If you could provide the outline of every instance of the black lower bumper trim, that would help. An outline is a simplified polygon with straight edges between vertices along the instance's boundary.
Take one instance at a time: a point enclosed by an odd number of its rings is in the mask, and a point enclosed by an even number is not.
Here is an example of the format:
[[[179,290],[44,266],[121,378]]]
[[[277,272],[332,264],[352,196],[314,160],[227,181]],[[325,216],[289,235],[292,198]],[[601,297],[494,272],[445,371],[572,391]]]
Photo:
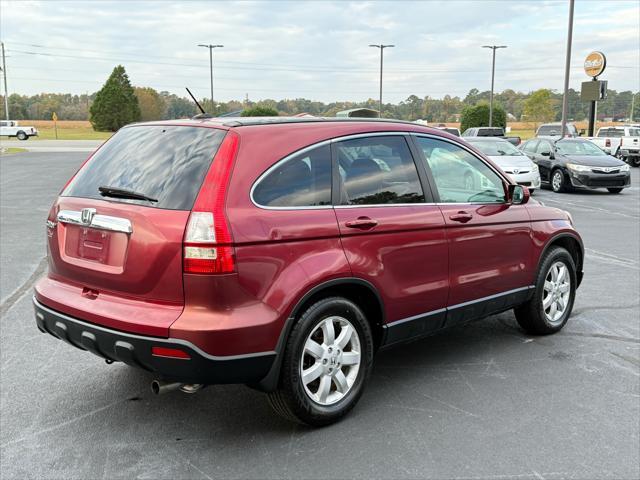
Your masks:
[[[33,298],[37,326],[40,331],[51,335],[75,347],[92,353],[109,361],[117,361],[155,373],[159,379],[174,382],[212,384],[253,383],[259,382],[269,372],[276,355],[275,351],[229,357],[217,357],[206,354],[194,345],[183,340],[160,338],[131,334],[95,325],[66,315],[45,306]],[[190,359],[185,359],[162,357],[152,355],[153,346],[179,349],[189,354]]]

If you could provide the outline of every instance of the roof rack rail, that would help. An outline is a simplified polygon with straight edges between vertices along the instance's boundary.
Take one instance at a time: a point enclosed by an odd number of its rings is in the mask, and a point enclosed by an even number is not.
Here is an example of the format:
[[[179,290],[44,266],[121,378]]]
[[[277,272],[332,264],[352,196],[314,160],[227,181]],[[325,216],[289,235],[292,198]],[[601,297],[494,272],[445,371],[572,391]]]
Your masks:
[[[398,123],[416,125],[414,122],[394,119],[365,118],[353,117],[348,118],[332,117],[234,117],[216,117],[223,121],[223,125],[230,127],[285,124],[300,123],[324,123],[328,122],[343,123],[356,123],[360,122],[373,123]]]
[[[215,118],[214,116],[208,113],[201,113],[192,117],[192,119],[206,119]]]

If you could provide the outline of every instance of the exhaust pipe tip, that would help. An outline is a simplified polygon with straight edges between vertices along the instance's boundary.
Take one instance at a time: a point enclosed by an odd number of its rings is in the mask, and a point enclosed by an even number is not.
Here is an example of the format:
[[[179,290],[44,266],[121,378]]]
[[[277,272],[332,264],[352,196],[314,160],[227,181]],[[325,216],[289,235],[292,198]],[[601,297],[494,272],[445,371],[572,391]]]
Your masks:
[[[182,385],[181,383],[169,383],[158,380],[153,380],[151,383],[151,389],[153,394],[158,395],[164,394],[169,392],[175,390],[179,389]]]

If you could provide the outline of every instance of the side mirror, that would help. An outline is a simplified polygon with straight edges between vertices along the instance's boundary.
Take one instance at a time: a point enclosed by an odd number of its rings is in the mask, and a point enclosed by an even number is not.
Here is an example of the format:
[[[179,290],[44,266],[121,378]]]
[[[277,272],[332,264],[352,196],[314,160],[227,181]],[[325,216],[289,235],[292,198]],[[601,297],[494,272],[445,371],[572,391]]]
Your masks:
[[[551,157],[551,152],[549,151],[544,151],[540,153],[542,156]]]
[[[530,192],[526,186],[509,184],[508,189],[509,201],[511,204],[518,205],[526,204],[529,200],[530,196]]]

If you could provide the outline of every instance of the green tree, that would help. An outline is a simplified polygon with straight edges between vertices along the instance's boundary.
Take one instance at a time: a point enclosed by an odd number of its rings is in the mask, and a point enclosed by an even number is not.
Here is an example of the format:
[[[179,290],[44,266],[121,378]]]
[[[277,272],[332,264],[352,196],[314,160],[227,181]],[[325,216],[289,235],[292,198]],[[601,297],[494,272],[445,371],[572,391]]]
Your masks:
[[[254,106],[254,107],[246,109],[242,112],[241,116],[246,117],[252,117],[273,116],[277,116],[279,115],[278,111],[274,108],[263,106]]]
[[[553,120],[555,116],[554,102],[552,96],[552,92],[548,89],[539,89],[531,94],[525,101],[524,104],[523,113],[527,121],[540,122],[547,122]]]
[[[90,108],[90,121],[95,131],[115,131],[127,124],[140,120],[141,116],[140,108],[127,74],[123,66],[119,65],[114,68],[110,76],[100,91],[97,92],[95,99]]]
[[[462,133],[468,128],[489,126],[489,105],[484,103],[474,106],[467,106],[463,108],[461,118],[461,124],[460,129]],[[506,127],[506,113],[502,107],[494,104],[493,109],[493,126],[502,128]]]
[[[164,100],[157,91],[149,87],[134,87],[134,93],[138,101],[141,115],[140,119],[143,121],[150,121],[162,119],[166,108]]]

